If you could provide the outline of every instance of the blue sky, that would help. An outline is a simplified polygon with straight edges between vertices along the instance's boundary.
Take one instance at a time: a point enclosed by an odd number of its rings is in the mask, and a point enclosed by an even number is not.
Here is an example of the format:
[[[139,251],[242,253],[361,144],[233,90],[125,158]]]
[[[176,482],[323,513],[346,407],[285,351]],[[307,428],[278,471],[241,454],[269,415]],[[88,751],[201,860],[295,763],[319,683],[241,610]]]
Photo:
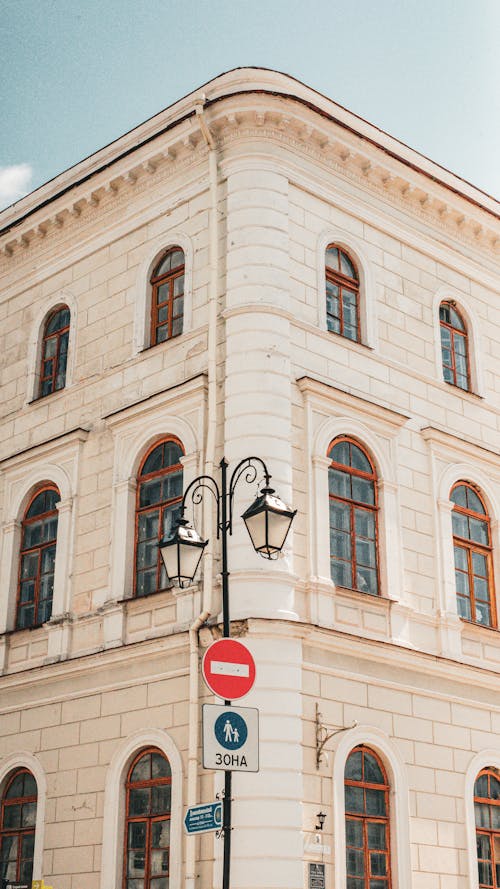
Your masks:
[[[225,70],[242,65],[260,65],[290,73],[494,196],[500,197],[500,0],[351,0],[350,4],[336,0],[196,0],[0,0],[0,206],[5,206]]]

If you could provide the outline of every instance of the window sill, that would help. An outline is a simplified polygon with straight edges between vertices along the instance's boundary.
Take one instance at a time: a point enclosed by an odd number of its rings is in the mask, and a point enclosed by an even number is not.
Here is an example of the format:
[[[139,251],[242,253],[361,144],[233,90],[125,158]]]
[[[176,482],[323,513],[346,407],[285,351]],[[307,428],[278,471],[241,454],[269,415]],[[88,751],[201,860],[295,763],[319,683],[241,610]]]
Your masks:
[[[466,629],[473,628],[471,632],[477,632],[477,633],[485,631],[490,633],[492,632],[498,635],[500,634],[500,630],[498,627],[480,624],[468,619],[459,616],[459,619]]]
[[[373,604],[381,610],[389,608],[394,602],[394,600],[386,596],[379,594],[375,595],[344,587],[334,585],[335,593],[346,599],[350,599],[353,601]]]

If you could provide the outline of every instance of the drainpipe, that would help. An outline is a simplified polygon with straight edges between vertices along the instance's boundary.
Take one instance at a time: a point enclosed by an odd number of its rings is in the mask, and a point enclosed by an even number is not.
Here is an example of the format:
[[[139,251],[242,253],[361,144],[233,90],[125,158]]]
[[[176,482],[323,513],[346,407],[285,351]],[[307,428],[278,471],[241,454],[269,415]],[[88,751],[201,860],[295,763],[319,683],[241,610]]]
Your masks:
[[[213,475],[216,441],[216,353],[218,278],[217,154],[214,140],[205,120],[203,112],[206,97],[202,96],[195,104],[197,118],[208,149],[210,202],[209,217],[209,250],[210,278],[209,289],[207,371],[208,378],[207,433],[205,449],[204,474]],[[203,588],[203,610],[189,629],[189,724],[187,794],[187,807],[198,804],[199,687],[198,650],[199,646],[198,631],[211,614],[212,606],[213,553],[208,551],[204,557]],[[195,889],[198,838],[194,835],[186,837],[186,866],[185,889]],[[207,539],[213,540],[213,505],[209,496],[204,502],[204,528]]]

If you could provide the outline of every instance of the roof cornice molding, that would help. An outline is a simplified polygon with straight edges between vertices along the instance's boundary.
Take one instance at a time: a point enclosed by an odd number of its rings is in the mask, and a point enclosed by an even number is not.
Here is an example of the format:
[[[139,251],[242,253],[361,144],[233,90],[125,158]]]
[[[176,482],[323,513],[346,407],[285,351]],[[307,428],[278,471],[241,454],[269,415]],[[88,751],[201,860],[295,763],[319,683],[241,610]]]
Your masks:
[[[227,91],[229,74],[210,83],[210,96],[202,99],[213,134],[222,150],[238,140],[258,139],[283,145],[345,178],[355,182],[402,210],[480,251],[496,254],[500,251],[500,229],[494,201],[449,174],[454,184],[439,178],[439,167],[323,97],[320,108],[310,101],[319,95],[283,75],[267,71],[283,86],[296,85],[295,94],[272,91],[253,84],[235,92]],[[122,138],[0,214],[0,252],[12,260],[25,258],[27,250],[51,234],[80,225],[88,218],[94,223],[96,214],[116,209],[121,200],[127,202],[141,177],[148,177],[151,184],[173,177],[182,170],[201,162],[208,151],[195,109],[195,93]]]

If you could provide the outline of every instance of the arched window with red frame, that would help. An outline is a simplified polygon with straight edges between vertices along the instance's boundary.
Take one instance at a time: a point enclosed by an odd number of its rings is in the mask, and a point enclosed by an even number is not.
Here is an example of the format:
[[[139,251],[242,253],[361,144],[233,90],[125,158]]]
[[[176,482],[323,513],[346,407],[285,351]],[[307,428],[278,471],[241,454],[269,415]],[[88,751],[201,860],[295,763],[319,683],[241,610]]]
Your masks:
[[[33,868],[37,799],[37,786],[33,775],[26,769],[21,768],[12,773],[7,781],[1,801],[0,840],[0,880],[1,886],[17,883],[31,885]]]
[[[475,781],[474,790],[474,801],[478,871],[478,880],[480,889],[500,889],[500,778],[498,770],[490,767],[482,770]]]
[[[379,593],[377,498],[377,478],[374,466],[367,452],[358,442],[346,437],[339,437],[332,442],[328,452],[331,462],[328,475],[329,487],[331,576],[336,585],[375,595]]]
[[[181,460],[184,452],[179,441],[173,438],[168,438],[152,446],[142,462],[138,476],[136,517],[135,574],[135,595],[140,597],[168,587],[168,580],[159,549],[159,541],[172,531],[179,516],[183,490],[183,471]]]
[[[466,326],[460,313],[451,301],[446,301],[441,303],[439,311],[442,361],[444,380],[464,390],[470,390],[470,374],[468,336]]]
[[[39,388],[39,398],[65,388],[70,324],[70,312],[68,306],[60,306],[48,315],[45,323],[41,349],[40,381]]]
[[[346,872],[346,889],[391,889],[389,785],[384,767],[378,755],[368,747],[361,745],[352,750],[346,762],[345,771]]]
[[[148,748],[140,752],[132,762],[126,779],[126,806],[123,881],[123,889],[169,889],[170,857],[171,787],[172,778],[170,765],[167,758],[157,748]]]
[[[326,250],[325,266],[326,284],[326,307],[327,329],[354,341],[360,341],[359,281],[359,275],[354,261],[344,249],[335,244],[330,244]]]
[[[151,290],[151,330],[150,345],[154,346],[181,334],[183,329],[184,299],[184,283],[185,259],[183,250],[178,245],[168,249],[155,266],[150,280]]]
[[[486,626],[497,626],[497,619],[492,574],[492,554],[490,520],[480,494],[470,483],[462,481],[455,485],[449,497],[453,503],[452,520],[457,605],[459,616],[466,620]]]
[[[49,620],[52,613],[58,518],[57,506],[60,496],[58,489],[52,485],[47,485],[33,495],[26,509],[22,523],[19,573],[16,616],[16,629],[38,626]]]

